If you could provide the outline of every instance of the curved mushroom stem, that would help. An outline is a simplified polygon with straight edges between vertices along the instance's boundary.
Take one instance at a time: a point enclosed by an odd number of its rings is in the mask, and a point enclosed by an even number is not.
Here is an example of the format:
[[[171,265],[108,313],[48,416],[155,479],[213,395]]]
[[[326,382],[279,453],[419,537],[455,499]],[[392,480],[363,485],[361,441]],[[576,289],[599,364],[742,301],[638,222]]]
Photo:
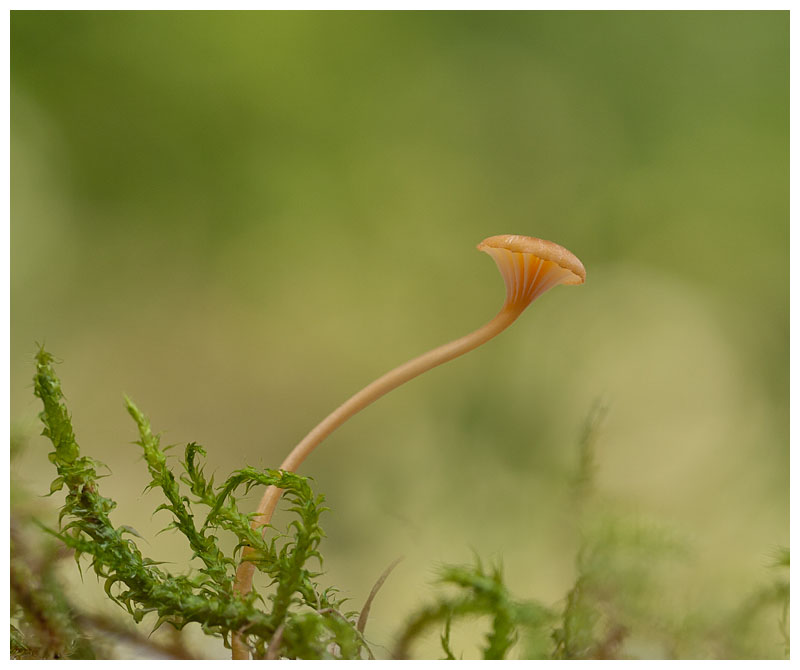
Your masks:
[[[524,310],[528,303],[507,302],[499,313],[484,326],[463,337],[436,348],[401,365],[388,372],[358,392],[326,417],[297,444],[280,466],[281,470],[294,472],[319,443],[352,416],[382,396],[406,382],[431,369],[465,354],[491,339],[511,325]],[[252,523],[253,530],[268,525],[282,493],[281,489],[270,486],[263,495]],[[251,590],[255,566],[246,560],[250,551],[245,548],[236,576],[235,591],[243,595]],[[249,659],[249,649],[239,635],[233,634],[232,647],[234,659]]]

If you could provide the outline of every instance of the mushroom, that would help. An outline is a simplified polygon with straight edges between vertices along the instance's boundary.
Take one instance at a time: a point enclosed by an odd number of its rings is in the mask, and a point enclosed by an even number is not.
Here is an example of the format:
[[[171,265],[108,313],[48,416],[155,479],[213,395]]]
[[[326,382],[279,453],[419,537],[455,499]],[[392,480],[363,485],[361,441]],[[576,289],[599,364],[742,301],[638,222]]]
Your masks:
[[[582,262],[564,247],[549,241],[531,237],[515,235],[499,235],[487,238],[477,245],[478,249],[487,253],[494,259],[506,284],[506,300],[500,312],[484,326],[465,336],[434,349],[391,370],[358,392],[327,416],[297,444],[280,466],[281,470],[294,472],[319,443],[352,416],[385,394],[417,376],[476,348],[494,337],[511,325],[532,301],[558,284],[576,285],[584,283],[586,274]],[[252,522],[253,529],[268,525],[282,491],[272,486],[267,488]],[[249,552],[245,549],[242,562],[237,571],[236,590],[243,595],[251,590],[255,566],[245,560]],[[249,658],[249,652],[238,634],[233,640],[234,658]]]

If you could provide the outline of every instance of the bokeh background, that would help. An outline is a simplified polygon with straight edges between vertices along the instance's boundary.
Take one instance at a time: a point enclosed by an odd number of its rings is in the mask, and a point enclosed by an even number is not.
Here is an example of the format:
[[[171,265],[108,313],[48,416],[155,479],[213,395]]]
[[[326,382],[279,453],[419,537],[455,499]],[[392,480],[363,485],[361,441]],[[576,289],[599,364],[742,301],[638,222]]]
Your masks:
[[[587,284],[547,292],[512,328],[487,345],[394,391],[337,431],[302,467],[328,499],[325,578],[346,590],[358,608],[386,564],[406,555],[373,606],[368,635],[382,654],[411,609],[429,600],[436,564],[502,558],[509,586],[519,596],[557,604],[573,583],[580,530],[569,502],[582,423],[598,397],[610,408],[596,442],[595,506],[672,529],[690,548],[660,596],[663,608],[710,618],[741,601],[764,580],[774,547],[789,544],[788,397],[789,12],[251,13],[12,12],[11,407],[15,434],[27,436],[27,448],[12,468],[13,481],[41,493],[53,477],[30,383],[37,341],[56,354],[80,443],[112,469],[104,489],[120,503],[113,519],[134,526],[146,537],[145,554],[180,562],[188,557],[180,537],[154,534],[168,519],[149,516],[159,497],[142,492],[147,477],[121,397],[126,392],[147,412],[166,443],[201,442],[219,479],[242,464],[273,467],[318,420],[360,387],[400,362],[476,328],[499,310],[505,293],[495,265],[474,246],[489,234],[518,233],[552,239],[578,254],[588,270]],[[103,608],[102,586],[89,576],[79,596]],[[782,656],[778,626],[758,654]],[[211,657],[225,657],[223,646],[202,641]],[[419,654],[437,656],[435,637]],[[470,634],[457,642],[470,656]]]

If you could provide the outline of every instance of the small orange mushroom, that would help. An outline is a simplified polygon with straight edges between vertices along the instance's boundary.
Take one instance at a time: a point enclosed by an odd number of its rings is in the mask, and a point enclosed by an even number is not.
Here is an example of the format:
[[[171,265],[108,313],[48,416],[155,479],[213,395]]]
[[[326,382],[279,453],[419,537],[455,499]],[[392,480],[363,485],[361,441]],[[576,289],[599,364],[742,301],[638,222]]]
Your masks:
[[[579,259],[566,249],[552,242],[532,237],[513,235],[497,235],[484,240],[476,247],[491,256],[495,261],[506,283],[507,294],[505,307],[518,308],[522,310],[543,293],[558,284],[576,285],[584,283],[586,275],[585,268]]]
[[[388,372],[358,392],[325,418],[297,444],[280,466],[281,470],[294,472],[317,445],[349,418],[385,394],[426,371],[464,354],[493,338],[513,323],[531,302],[548,290],[560,284],[575,285],[584,283],[586,274],[582,262],[564,247],[549,241],[531,237],[515,235],[498,235],[483,240],[476,248],[489,254],[495,261],[506,283],[506,300],[500,312],[484,326],[461,338],[441,346],[407,362]],[[265,491],[252,523],[254,529],[268,525],[281,494],[281,490],[271,486]],[[249,552],[245,550],[238,570],[235,588],[241,595],[250,592],[255,567],[245,559]],[[237,633],[232,639],[233,659],[249,659],[249,649]]]

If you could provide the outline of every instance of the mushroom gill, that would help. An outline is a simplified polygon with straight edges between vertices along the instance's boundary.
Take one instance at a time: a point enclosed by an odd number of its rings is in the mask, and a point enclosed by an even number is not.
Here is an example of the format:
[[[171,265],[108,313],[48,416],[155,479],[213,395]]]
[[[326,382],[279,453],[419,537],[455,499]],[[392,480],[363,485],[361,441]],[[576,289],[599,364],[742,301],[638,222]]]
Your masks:
[[[563,247],[552,242],[537,238],[515,235],[499,235],[485,239],[476,248],[492,256],[506,284],[506,300],[505,307],[522,310],[543,293],[559,284],[570,284],[575,285],[584,283],[586,274],[583,265],[577,257]]]

